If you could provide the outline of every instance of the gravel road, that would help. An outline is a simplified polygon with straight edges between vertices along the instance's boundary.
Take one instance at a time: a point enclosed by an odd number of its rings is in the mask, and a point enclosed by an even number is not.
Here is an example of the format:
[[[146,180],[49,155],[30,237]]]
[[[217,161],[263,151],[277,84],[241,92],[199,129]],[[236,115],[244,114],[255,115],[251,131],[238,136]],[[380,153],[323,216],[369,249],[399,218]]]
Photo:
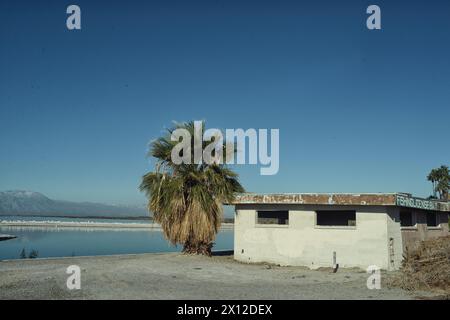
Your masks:
[[[412,299],[421,294],[408,292],[397,288],[391,289],[382,284],[381,290],[369,290],[366,286],[368,274],[361,270],[351,269],[341,269],[335,274],[327,270],[311,270],[299,267],[283,267],[260,264],[244,264],[234,261],[231,256],[218,256],[210,258],[199,256],[187,256],[177,253],[166,253],[162,254],[150,254],[42,259],[0,261],[0,299]],[[67,277],[66,270],[69,265],[78,265],[81,270],[81,289],[69,290],[66,285]],[[382,273],[382,279],[393,274]]]

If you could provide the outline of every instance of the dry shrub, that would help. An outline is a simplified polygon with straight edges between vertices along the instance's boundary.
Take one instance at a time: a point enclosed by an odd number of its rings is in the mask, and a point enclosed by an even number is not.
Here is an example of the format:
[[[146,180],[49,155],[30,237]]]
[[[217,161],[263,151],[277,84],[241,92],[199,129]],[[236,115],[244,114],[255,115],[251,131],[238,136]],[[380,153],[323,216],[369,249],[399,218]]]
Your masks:
[[[446,236],[428,240],[422,242],[416,250],[407,251],[402,262],[401,274],[392,281],[393,285],[399,286],[407,290],[417,290],[440,291],[450,292],[450,236]]]

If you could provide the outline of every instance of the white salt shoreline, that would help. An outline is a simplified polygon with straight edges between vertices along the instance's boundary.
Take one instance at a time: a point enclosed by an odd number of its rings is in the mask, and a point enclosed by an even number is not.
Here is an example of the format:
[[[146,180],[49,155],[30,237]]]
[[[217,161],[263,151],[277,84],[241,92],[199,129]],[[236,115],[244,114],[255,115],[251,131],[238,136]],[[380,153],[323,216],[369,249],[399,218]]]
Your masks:
[[[0,227],[40,227],[71,228],[75,227],[80,228],[112,228],[153,229],[161,229],[160,225],[155,223],[137,223],[131,222],[127,223],[113,222],[101,222],[85,221],[81,222],[73,221],[12,221],[4,220],[0,222]],[[221,229],[232,229],[235,224],[229,223],[222,223]]]

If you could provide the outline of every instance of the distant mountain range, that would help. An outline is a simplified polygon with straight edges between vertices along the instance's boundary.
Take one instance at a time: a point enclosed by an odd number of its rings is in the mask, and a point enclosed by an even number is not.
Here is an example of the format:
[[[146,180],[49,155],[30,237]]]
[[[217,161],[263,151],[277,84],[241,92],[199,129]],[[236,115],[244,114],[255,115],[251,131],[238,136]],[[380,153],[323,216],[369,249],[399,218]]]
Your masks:
[[[40,193],[36,192],[19,190],[17,191],[10,191],[0,192],[0,215],[20,215],[25,216],[29,215],[38,216],[78,217],[109,217],[113,218],[136,217],[150,216],[147,210],[143,205],[142,207],[120,206],[95,203],[85,202],[71,202],[51,199]]]

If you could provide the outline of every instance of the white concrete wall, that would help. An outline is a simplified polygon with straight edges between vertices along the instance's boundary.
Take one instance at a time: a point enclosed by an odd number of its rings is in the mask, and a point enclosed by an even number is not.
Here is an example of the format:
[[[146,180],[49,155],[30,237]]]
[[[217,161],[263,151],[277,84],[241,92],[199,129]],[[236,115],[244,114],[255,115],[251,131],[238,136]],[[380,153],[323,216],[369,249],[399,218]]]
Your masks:
[[[329,206],[319,205],[315,206],[307,205],[236,205],[234,251],[235,259],[244,262],[266,262],[284,265],[306,266],[312,268],[331,267],[333,262],[333,251],[337,256],[337,263],[342,267],[358,267],[366,269],[370,265],[376,265],[383,269],[396,269],[398,264],[390,265],[389,260],[388,211],[387,207],[351,206]],[[356,227],[324,227],[316,226],[316,210],[356,210]],[[289,210],[289,226],[269,225],[262,226],[256,224],[256,210]],[[394,248],[401,255],[401,234],[400,242],[394,241]],[[395,234],[391,229],[390,234]]]
[[[389,270],[396,270],[400,268],[403,257],[403,249],[402,236],[400,222],[400,209],[397,207],[387,207],[387,229],[389,245],[387,249],[393,252],[389,251]],[[391,241],[393,244],[392,249],[390,247]]]

